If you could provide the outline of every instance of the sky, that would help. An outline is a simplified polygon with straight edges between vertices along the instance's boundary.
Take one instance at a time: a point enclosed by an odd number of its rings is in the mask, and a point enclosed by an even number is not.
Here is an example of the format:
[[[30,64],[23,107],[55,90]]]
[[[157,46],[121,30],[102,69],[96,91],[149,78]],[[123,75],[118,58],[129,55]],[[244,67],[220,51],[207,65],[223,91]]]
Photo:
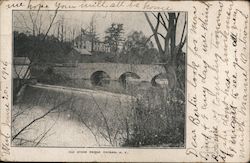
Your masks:
[[[98,34],[99,32],[101,39],[105,34],[105,30],[110,27],[112,23],[120,23],[124,24],[124,29],[125,35],[127,35],[133,31],[141,31],[146,35],[151,35],[151,30],[149,26],[146,21],[144,14],[141,12],[114,12],[98,12],[92,13],[94,12],[80,12],[76,13],[72,13],[69,18],[71,21],[75,20],[76,22],[80,22],[80,23],[83,27],[88,25],[91,20],[92,16],[93,16],[96,23],[96,30]]]
[[[81,28],[86,29],[89,25],[93,17],[95,23],[96,29],[98,36],[101,40],[104,38],[106,29],[111,26],[112,23],[122,23],[124,27],[124,33],[125,37],[134,31],[141,31],[148,37],[153,34],[143,12],[106,12],[76,11],[58,11],[53,24],[50,30],[49,34],[57,34],[58,25],[63,19],[66,29],[68,38],[72,38],[73,34],[72,33],[74,27],[76,31],[79,35]],[[13,20],[14,25],[13,29],[21,32],[27,31],[31,31],[32,27],[32,20],[36,22],[37,27],[41,26],[41,30],[45,33],[48,28],[50,23],[53,18],[55,11],[40,11],[37,15],[37,12],[21,11],[14,11]],[[180,28],[177,28],[177,43],[180,39],[182,30],[185,17],[184,13],[181,13],[178,22],[180,24]],[[149,12],[150,17],[154,25],[155,18]],[[159,29],[162,30],[164,33],[164,29]],[[155,41],[152,39],[153,43]]]

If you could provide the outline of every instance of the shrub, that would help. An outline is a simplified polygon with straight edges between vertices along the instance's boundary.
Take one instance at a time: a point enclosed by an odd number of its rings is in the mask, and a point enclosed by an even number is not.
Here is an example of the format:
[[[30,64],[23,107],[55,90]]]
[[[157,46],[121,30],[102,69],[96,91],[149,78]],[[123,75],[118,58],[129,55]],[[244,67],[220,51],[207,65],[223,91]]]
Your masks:
[[[185,106],[183,101],[181,102],[172,97],[174,95],[169,93],[165,98],[160,92],[151,92],[144,96],[142,100],[138,100],[136,105],[133,110],[133,117],[131,118],[132,124],[129,138],[125,142],[122,146],[131,146],[135,147],[146,146],[161,146],[174,147],[183,146],[184,142],[184,129],[185,115],[184,117]],[[155,96],[157,98],[151,98]]]

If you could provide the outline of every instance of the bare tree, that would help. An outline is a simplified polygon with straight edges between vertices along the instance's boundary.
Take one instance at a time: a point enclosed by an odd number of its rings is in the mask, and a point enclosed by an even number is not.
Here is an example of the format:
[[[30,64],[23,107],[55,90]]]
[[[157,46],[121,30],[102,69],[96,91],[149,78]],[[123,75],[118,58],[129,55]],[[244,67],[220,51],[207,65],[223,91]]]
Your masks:
[[[72,27],[70,30],[69,36],[70,34],[69,38],[72,42],[73,46],[75,43],[76,29],[75,27]]]
[[[55,124],[56,124],[61,112],[66,111],[62,109],[64,108],[63,107],[73,100],[73,96],[70,96],[69,98],[62,101],[61,102],[57,100],[58,99],[53,100],[53,106],[50,108],[45,112],[39,115],[35,118],[31,120],[26,124],[21,127],[16,127],[16,125],[12,125],[12,142],[21,146],[26,145],[36,146],[41,145],[41,144],[49,135],[51,131]],[[40,101],[41,99],[39,98],[43,98],[44,101],[48,97],[41,96],[37,99],[27,106],[27,105],[20,103],[19,104],[14,107],[16,107],[15,112],[12,117],[12,123],[14,124],[18,124],[25,117],[29,114],[30,110],[34,109],[35,103],[35,101]],[[45,119],[53,113],[57,113],[58,114],[56,119],[54,120],[53,124],[43,130],[41,129],[39,133],[35,134],[36,135],[31,134],[32,130],[36,128],[35,125],[40,124],[38,123]]]
[[[177,79],[176,75],[177,61],[178,56],[182,55],[182,51],[184,44],[185,46],[186,38],[185,33],[187,21],[186,18],[186,14],[185,16],[185,20],[183,24],[179,23],[178,22],[180,15],[180,13],[176,13],[172,12],[168,13],[163,13],[160,12],[156,13],[151,13],[155,23],[153,26],[153,22],[148,13],[144,13],[147,21],[151,29],[153,34],[149,38],[154,37],[159,52],[158,56],[157,56],[162,63],[168,75],[169,83],[170,88],[174,88],[176,87]],[[181,35],[180,42],[176,43],[177,31],[177,27],[183,25],[183,29]]]
[[[94,49],[94,44],[96,40],[97,36],[95,24],[95,16],[93,15],[91,19],[91,21],[89,25],[89,33],[91,37],[91,50],[93,53]]]
[[[26,80],[24,79],[28,79],[30,74],[31,67],[37,62],[35,59],[40,53],[36,50],[35,46],[34,48],[33,54],[29,55],[29,57],[30,63],[28,64],[26,69],[22,73],[24,75],[17,75],[17,88],[16,92],[17,92],[14,96],[18,95],[17,94],[26,83]],[[32,30],[32,35],[35,36],[36,36],[38,32],[40,35],[41,31],[42,25],[41,19],[39,23],[39,21],[37,21],[39,16],[39,10],[37,10],[35,16],[30,10],[29,12],[29,16],[32,23],[32,27],[29,27],[29,26],[26,22],[28,18],[26,17],[21,13],[21,17],[22,16],[24,20],[25,28],[27,28],[27,30]],[[58,12],[58,10],[55,10],[55,12],[51,19],[47,28],[48,29],[45,29],[43,37],[42,36],[41,41],[44,41],[47,37],[53,25]],[[17,71],[15,65],[14,68],[16,72],[16,74],[19,74],[20,72]],[[42,18],[41,14],[40,17],[41,18]],[[13,98],[16,99],[16,97]],[[35,43],[33,44],[35,45]]]
[[[187,22],[185,13],[175,12],[171,12],[167,13],[163,12],[153,13],[144,13],[145,17],[152,31],[152,35],[148,38],[154,37],[155,42],[157,46],[159,53],[155,55],[157,55],[157,57],[166,71],[165,77],[167,77],[168,81],[168,86],[164,89],[162,89],[167,91],[163,93],[163,98],[160,100],[162,110],[159,111],[160,115],[164,111],[165,115],[162,119],[164,121],[166,120],[168,125],[167,128],[171,129],[176,128],[175,132],[171,133],[176,137],[179,137],[180,142],[183,142],[183,130],[178,128],[178,126],[181,128],[184,117],[184,107],[185,95],[184,91],[185,81],[185,53],[183,52],[183,48],[186,42],[187,37],[186,34],[186,30]],[[181,16],[183,21],[180,21]]]
[[[62,41],[60,42],[65,42],[66,40],[66,30],[67,32],[65,20],[64,16],[61,16],[57,23],[58,24],[57,27],[57,36],[58,40]]]
[[[88,37],[91,44],[90,50],[91,52],[95,51],[95,43],[97,42],[98,38],[96,30],[96,27],[95,16],[94,14],[91,18],[91,20],[89,24],[88,26],[87,24],[87,27],[83,29],[82,27],[81,30],[81,45],[83,40],[82,39],[86,36]]]

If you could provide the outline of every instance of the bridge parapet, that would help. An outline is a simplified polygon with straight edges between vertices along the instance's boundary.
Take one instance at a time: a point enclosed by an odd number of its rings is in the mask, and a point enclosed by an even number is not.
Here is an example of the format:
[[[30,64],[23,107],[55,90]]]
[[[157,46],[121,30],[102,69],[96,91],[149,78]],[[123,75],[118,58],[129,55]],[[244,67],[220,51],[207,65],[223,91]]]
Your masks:
[[[58,73],[63,73],[72,78],[85,79],[90,79],[92,74],[98,71],[102,71],[109,75],[109,76],[111,80],[119,80],[120,76],[124,74],[124,73],[131,72],[137,74],[140,78],[139,80],[143,81],[147,81],[150,82],[154,76],[155,76],[161,73],[165,73],[165,69],[160,65],[153,65],[135,64],[131,64],[111,63],[77,63],[79,64],[75,67],[55,67],[55,71]]]

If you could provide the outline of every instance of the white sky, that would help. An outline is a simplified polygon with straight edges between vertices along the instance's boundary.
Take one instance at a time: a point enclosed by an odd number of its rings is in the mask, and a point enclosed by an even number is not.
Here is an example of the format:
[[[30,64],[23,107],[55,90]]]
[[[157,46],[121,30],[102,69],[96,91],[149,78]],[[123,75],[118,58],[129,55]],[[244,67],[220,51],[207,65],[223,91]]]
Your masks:
[[[100,12],[78,11],[59,11],[56,17],[53,25],[49,33],[50,34],[57,34],[57,27],[59,22],[64,18],[64,22],[66,29],[68,38],[72,37],[72,29],[75,28],[77,33],[79,34],[81,27],[86,29],[89,24],[93,16],[95,21],[96,27],[96,32],[101,40],[105,35],[105,30],[110,27],[112,23],[120,23],[124,24],[125,37],[133,31],[141,31],[147,36],[151,36],[152,32],[143,12]],[[21,32],[26,31],[32,29],[31,17],[32,15],[33,20],[37,19],[36,23],[37,25],[42,24],[41,28],[44,33],[48,27],[51,20],[55,12],[53,11],[40,11],[36,19],[36,12],[29,13],[29,11],[14,11],[14,15],[13,19],[14,29]],[[177,38],[176,40],[178,44],[180,39],[184,21],[185,17],[184,13],[182,13],[179,18],[178,23],[180,23],[180,28],[177,28]],[[155,24],[154,19],[151,14],[150,15],[154,25]],[[153,41],[154,43],[154,39],[150,39]]]
[[[96,13],[90,12],[73,12],[68,18],[71,22],[76,21],[73,23],[80,23],[83,27],[88,25],[91,20],[92,16],[94,16],[96,24],[96,29],[98,34],[99,33],[101,37],[105,36],[105,30],[113,23],[120,23],[124,24],[125,34],[126,35],[131,32],[137,30],[137,31],[141,31],[146,35],[151,35],[151,30],[149,26],[146,21],[144,14],[141,12],[114,12],[94,12]],[[64,17],[67,18],[67,17],[68,16]]]

